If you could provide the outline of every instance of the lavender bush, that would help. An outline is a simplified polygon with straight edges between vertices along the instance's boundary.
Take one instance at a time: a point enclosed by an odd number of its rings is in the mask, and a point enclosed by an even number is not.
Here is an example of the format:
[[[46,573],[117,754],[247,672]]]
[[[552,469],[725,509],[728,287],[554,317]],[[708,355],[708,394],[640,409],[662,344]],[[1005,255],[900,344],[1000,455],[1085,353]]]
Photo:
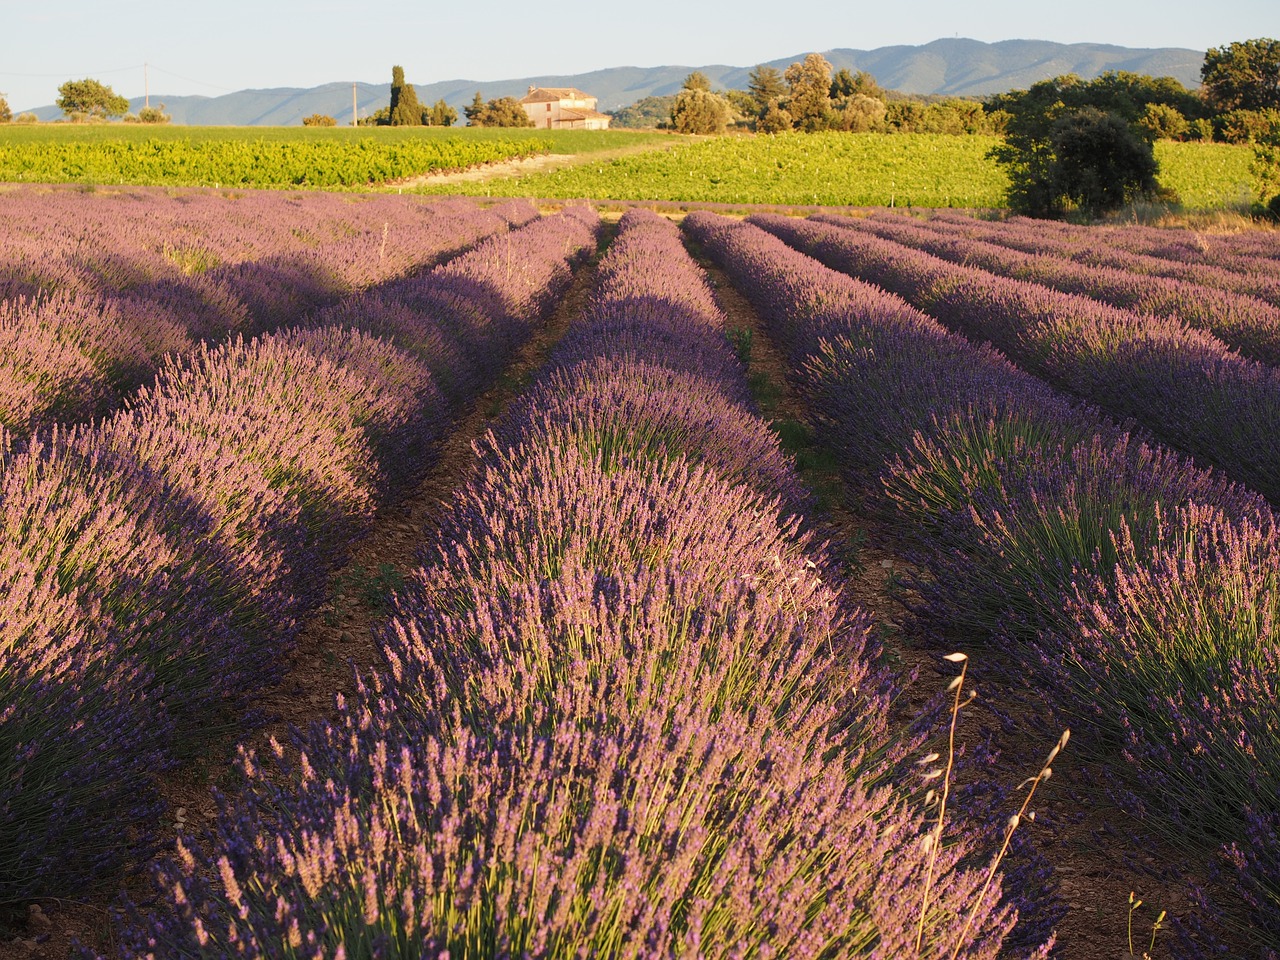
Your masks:
[[[1053,251],[1012,249],[996,242],[945,235],[911,218],[896,216],[858,220],[858,227],[946,260],[1072,294],[1080,294],[1139,314],[1174,318],[1191,327],[1209,332],[1243,355],[1273,365],[1280,363],[1280,308],[1244,293],[1203,286],[1183,279],[1156,277],[1131,270],[1092,263],[1080,264]],[[849,218],[821,217],[820,222],[847,226]]]
[[[1048,254],[1082,264],[1119,270],[1148,277],[1165,277],[1254,297],[1274,305],[1280,305],[1280,275],[1268,276],[1255,269],[1243,272],[1207,259],[1196,245],[1177,245],[1173,231],[1164,231],[1163,246],[1149,246],[1140,240],[1134,245],[1131,229],[1114,230],[1100,229],[1085,230],[1072,238],[1039,227],[1042,221],[1013,218],[998,224],[942,213],[923,222],[929,227],[947,236],[965,236],[1034,254]],[[1144,248],[1165,250],[1172,259],[1142,252]]]
[[[153,386],[137,393],[126,409],[97,427],[38,434],[18,445],[0,428],[0,591],[6,615],[0,622],[0,850],[0,902],[89,890],[151,850],[156,820],[155,775],[227,724],[244,724],[251,696],[278,677],[300,616],[315,605],[326,572],[398,479],[412,476],[423,465],[388,461],[425,452],[450,412],[425,365],[411,354],[356,329],[308,329],[199,349],[192,357],[168,360]],[[497,272],[493,252],[478,251],[418,280],[424,297],[438,281],[462,304],[463,279],[484,292],[470,318],[495,328],[490,343],[510,349],[530,332],[552,300],[546,288],[563,289],[569,262],[594,246],[593,224],[582,213],[532,224],[510,241],[512,256],[530,261],[518,270]],[[418,318],[447,341],[452,316]],[[491,353],[476,366],[487,370],[503,361]]]
[[[884,467],[874,508],[909,529],[921,577],[917,613],[931,624],[979,631],[1011,649],[1022,674],[1050,694],[1065,722],[1085,724],[1086,745],[1111,768],[1111,789],[1140,835],[1156,833],[1207,860],[1222,842],[1221,870],[1229,894],[1212,909],[1238,931],[1252,929],[1255,956],[1272,956],[1276,922],[1275,834],[1267,829],[1280,759],[1274,721],[1275,571],[1280,568],[1272,510],[1262,498],[1162,448],[1142,445],[1102,419],[1089,428],[1090,410],[1050,403],[999,359],[968,347],[968,364],[987,369],[963,378],[953,369],[966,348],[943,352],[931,342],[937,334],[921,323],[910,342],[899,309],[853,307],[862,285],[837,275],[749,227],[695,214],[689,224],[781,330],[790,327],[803,386],[825,400],[830,435],[850,440],[845,452],[852,476],[866,477],[862,453],[888,441],[892,434],[866,426],[863,410],[882,399],[865,391],[888,385],[902,427],[898,454]],[[825,303],[850,311],[841,322],[815,306],[812,294],[826,277]],[[914,384],[895,369],[902,357],[919,358]],[[1204,955],[1205,941],[1187,943],[1188,956]],[[850,336],[829,336],[842,323]],[[1193,915],[1183,925],[1205,924]]]
[[[189,355],[199,343],[218,344],[238,335],[268,332],[301,321],[306,314],[354,300],[375,287],[409,277],[492,234],[529,223],[537,214],[528,203],[513,201],[488,210],[458,199],[425,205],[381,198],[355,203],[321,197],[286,200],[263,194],[235,201],[201,194],[179,195],[137,191],[113,200],[70,191],[47,194],[21,190],[4,195],[0,210],[0,312],[0,340],[7,348],[0,366],[0,420],[21,434],[56,421],[83,420],[105,413],[155,374],[166,354]]]
[[[887,679],[875,664],[867,618],[842,601],[838,573],[778,501],[681,457],[584,456],[582,447],[556,443],[555,416],[527,401],[497,430],[383,631],[388,666],[332,724],[317,726],[266,757],[243,756],[244,787],[224,803],[207,855],[189,843],[157,873],[162,906],[150,917],[135,911],[120,940],[124,956],[540,956],[998,956],[1015,916],[996,882],[985,886],[982,853],[965,834],[952,834],[937,858],[922,950],[916,951],[917,919],[929,867],[919,848],[923,823],[896,779],[913,742],[886,728]],[[622,222],[618,258],[652,245],[653,278],[692,273],[675,231],[649,214],[629,213]],[[640,357],[594,363],[569,344],[530,396],[552,398],[556,383],[572,390],[587,363],[603,377],[638,370]],[[686,316],[692,342],[703,338],[703,319]],[[717,363],[703,373],[708,398],[720,372]],[[569,407],[561,407],[582,438],[590,432]],[[600,297],[593,321],[571,329],[598,333]],[[673,308],[667,329],[674,337],[681,321]]]
[[[780,217],[754,217],[754,221],[838,268],[855,272],[903,296],[954,329],[975,340],[991,342],[1029,370],[1118,417],[1134,417],[1160,437],[1258,490],[1274,503],[1280,502],[1280,463],[1267,439],[1280,421],[1280,371],[1239,357],[1212,337],[1168,320],[1140,316],[1075,296],[957,265],[859,230],[790,221]]]

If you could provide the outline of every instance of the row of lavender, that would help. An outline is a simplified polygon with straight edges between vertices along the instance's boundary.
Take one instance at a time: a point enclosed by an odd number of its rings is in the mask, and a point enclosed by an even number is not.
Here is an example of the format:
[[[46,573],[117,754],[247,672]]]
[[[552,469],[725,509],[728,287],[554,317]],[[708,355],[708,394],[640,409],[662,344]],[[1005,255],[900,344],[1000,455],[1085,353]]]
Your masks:
[[[1011,217],[1006,223],[1021,227],[1034,227],[1041,235],[1074,246],[1083,253],[1087,247],[1102,248],[1104,255],[1114,252],[1153,258],[1176,264],[1202,265],[1254,276],[1280,277],[1280,232],[1272,230],[1247,230],[1234,234],[1212,234],[1130,224],[1113,227],[1080,226],[1067,223]],[[972,226],[974,219],[953,211],[937,211],[939,220]],[[1148,266],[1155,266],[1145,259],[1135,262]]]
[[[135,917],[121,938],[125,957],[368,957],[935,956],[996,957],[1015,918],[981,870],[963,869],[964,839],[938,849],[933,867],[918,845],[925,827],[883,778],[907,750],[885,727],[889,690],[875,666],[867,618],[840,601],[838,574],[792,513],[800,489],[771,432],[747,407],[745,386],[706,282],[681,247],[675,226],[640,210],[625,215],[586,316],[571,327],[548,369],[481,445],[475,476],[459,493],[381,635],[387,664],[334,726],[319,725],[268,757],[244,756],[244,791],[225,804],[207,856],[188,846],[159,873],[160,910]],[[917,951],[917,919],[931,868],[934,892]]]
[[[1002,228],[998,243],[954,234],[943,227],[901,215],[886,214],[858,220],[858,227],[895,242],[930,253],[942,259],[1068,293],[1083,295],[1138,314],[1171,319],[1210,334],[1245,356],[1272,365],[1280,364],[1280,299],[1280,280],[1276,280],[1272,303],[1238,291],[1220,289],[1180,279],[1144,274],[1127,267],[1118,268],[1074,261],[1041,240],[1042,235],[1027,229]],[[819,221],[848,226],[850,218],[825,216]],[[1007,246],[1014,241],[1033,249],[1029,252]],[[1241,275],[1220,271],[1224,277],[1241,279]]]
[[[1168,255],[1160,256],[1127,249],[1128,231],[1073,227],[1074,233],[1063,234],[1057,226],[1025,218],[1013,218],[997,223],[946,212],[919,222],[945,236],[966,237],[1033,254],[1051,256],[1100,269],[1108,280],[1114,277],[1113,270],[1132,275],[1134,287],[1120,289],[1130,296],[1151,296],[1149,312],[1158,312],[1169,293],[1179,287],[1149,283],[1159,277],[1256,298],[1274,306],[1280,304],[1280,264],[1253,256],[1230,261],[1231,267],[1205,258],[1196,246],[1152,246]]]
[[[1092,300],[960,265],[855,228],[769,216],[755,216],[749,219],[836,269],[858,276],[902,297],[952,329],[977,342],[990,342],[1021,366],[1119,418],[1132,418],[1169,444],[1213,465],[1280,504],[1280,446],[1273,441],[1280,428],[1280,370],[1241,358],[1215,338],[1171,320],[1143,316]]]
[[[5,192],[0,210],[0,299],[53,293],[108,294],[142,286],[205,277],[233,280],[235,268],[255,262],[310,266],[297,271],[296,286],[313,278],[319,287],[350,291],[405,272],[421,259],[409,241],[418,216],[435,208],[435,200],[425,204],[398,197],[252,192],[241,194],[200,191],[168,192],[143,188],[124,188],[118,193],[29,187]],[[248,285],[252,296],[271,296],[266,281]],[[467,204],[449,200],[461,210]]]
[[[190,355],[198,345],[279,329],[345,297],[433,264],[491,234],[528,222],[537,214],[528,203],[510,203],[488,211],[461,200],[421,205],[385,198],[358,203],[256,194],[237,200],[195,193],[174,198],[154,191],[107,198],[64,191],[46,195],[27,190],[5,195],[0,207],[0,424],[19,436],[55,422],[82,420],[114,410],[122,397],[156,374],[165,354]]]
[[[815,409],[824,411],[823,432],[866,502],[907,545],[920,571],[914,612],[920,629],[988,638],[1014,653],[1014,663],[1070,724],[1085,724],[1085,744],[1107,767],[1106,789],[1143,830],[1205,857],[1216,849],[1230,894],[1227,915],[1254,929],[1258,957],[1271,957],[1280,944],[1280,801],[1280,726],[1275,723],[1280,615],[1280,537],[1272,511],[1263,499],[1165,449],[1145,446],[1091,408],[1069,402],[986,347],[975,347],[892,295],[825,267],[760,229],[698,214],[686,221],[763,313],[786,348]],[[1208,955],[1202,941],[1188,955]],[[1183,918],[1190,932],[1199,920]]]
[[[301,618],[321,601],[327,571],[406,477],[426,467],[424,454],[460,402],[496,376],[503,362],[565,288],[573,261],[594,247],[593,213],[541,219],[481,246],[443,266],[316,317],[309,326],[199,350],[189,357],[168,360],[156,379],[120,412],[97,426],[55,429],[0,457],[0,789],[0,903],[36,896],[80,894],[153,848],[158,824],[157,775],[225,731],[245,729],[255,694],[279,677]],[[442,384],[432,368],[455,364],[454,377]]]

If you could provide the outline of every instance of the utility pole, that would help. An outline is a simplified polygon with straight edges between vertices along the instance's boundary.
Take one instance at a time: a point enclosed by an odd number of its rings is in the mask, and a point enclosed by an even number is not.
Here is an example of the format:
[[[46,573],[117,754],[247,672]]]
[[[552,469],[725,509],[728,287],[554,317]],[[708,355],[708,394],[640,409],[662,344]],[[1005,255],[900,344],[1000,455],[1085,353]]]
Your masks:
[[[145,108],[150,110],[149,97],[149,64],[144,62],[144,81],[145,103]]]
[[[353,109],[352,127],[358,126],[357,95],[357,85],[354,81],[352,85]]]

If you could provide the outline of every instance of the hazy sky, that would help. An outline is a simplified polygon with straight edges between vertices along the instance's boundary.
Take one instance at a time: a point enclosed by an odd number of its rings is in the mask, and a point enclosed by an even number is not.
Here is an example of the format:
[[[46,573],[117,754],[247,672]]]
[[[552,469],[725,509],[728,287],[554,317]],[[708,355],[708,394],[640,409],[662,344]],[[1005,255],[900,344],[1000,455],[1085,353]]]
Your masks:
[[[1237,40],[1280,36],[1280,10],[1275,0],[1076,0],[1047,4],[1031,0],[914,0],[866,3],[853,0],[743,0],[714,3],[703,0],[641,0],[564,3],[517,0],[448,3],[394,0],[342,4],[333,0],[219,0],[197,4],[182,0],[0,0],[0,88],[15,111],[52,103],[63,80],[90,76],[131,97],[144,94],[143,63],[149,63],[152,95],[218,94],[247,88],[312,86],[331,81],[388,82],[392,63],[404,65],[408,81],[419,84],[452,79],[484,81],[548,74],[573,74],[613,66],[752,64],[811,51],[923,43],[952,35],[990,41],[1017,39],[1107,43],[1133,47],[1177,46],[1200,50]]]

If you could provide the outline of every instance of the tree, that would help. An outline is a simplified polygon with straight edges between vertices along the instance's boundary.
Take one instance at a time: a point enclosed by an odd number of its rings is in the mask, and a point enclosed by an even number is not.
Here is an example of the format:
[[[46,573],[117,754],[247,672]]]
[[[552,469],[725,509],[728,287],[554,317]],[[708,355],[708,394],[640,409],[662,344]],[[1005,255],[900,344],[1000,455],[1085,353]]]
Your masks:
[[[793,120],[789,113],[781,108],[777,100],[772,100],[763,114],[757,122],[757,130],[762,133],[773,134],[789,131],[793,128]]]
[[[1201,70],[1202,89],[1208,103],[1217,111],[1280,109],[1280,41],[1265,38],[1231,43],[1225,47],[1208,49]]]
[[[745,125],[755,129],[758,122],[759,109],[757,104],[748,91],[731,89],[720,94],[728,101],[730,108],[730,124],[735,125]]]
[[[839,129],[847,132],[860,133],[883,129],[887,113],[887,108],[884,100],[860,94],[854,94],[841,99],[834,107],[837,118],[836,124]]]
[[[1259,110],[1237,109],[1224,112],[1215,118],[1214,125],[1217,138],[1228,143],[1237,144],[1261,143],[1280,119],[1280,110],[1273,109]]]
[[[718,134],[726,131],[731,111],[729,100],[710,91],[710,82],[703,74],[695,71],[686,78],[684,87],[676,96],[671,115],[673,128],[679,133],[694,134]]]
[[[94,79],[86,78],[78,81],[70,80],[65,82],[58,89],[60,95],[55,104],[69,117],[75,114],[83,114],[89,117],[103,118],[123,115],[129,108],[128,99],[115,93],[110,86],[105,85]]]
[[[885,93],[870,73],[865,71],[858,71],[855,75],[846,68],[841,68],[832,78],[829,95],[832,100],[838,100],[859,95],[876,99],[885,100]]]
[[[395,126],[416,126],[423,124],[423,108],[419,102],[413,85],[405,82],[403,67],[393,65],[393,76],[391,88],[391,99],[389,111],[389,124]]]
[[[986,98],[987,112],[1003,110],[1016,115],[1032,114],[1054,108],[1078,109],[1089,106],[1120,116],[1129,123],[1138,123],[1152,104],[1171,106],[1188,119],[1205,116],[1205,107],[1201,100],[1173,77],[1156,78],[1125,71],[1109,71],[1087,82],[1073,74],[1063,75],[1034,84],[1027,90],[1017,90]]]
[[[1103,212],[1116,209],[1140,197],[1153,195],[1158,187],[1155,178],[1158,169],[1151,143],[1134,132],[1133,128],[1118,115],[1089,106],[1063,115],[1053,123],[1051,142],[1055,157],[1053,188],[1059,196],[1095,217]]]
[[[1152,103],[1147,105],[1144,116],[1139,120],[1139,125],[1148,131],[1152,139],[1181,140],[1188,134],[1190,127],[1188,120],[1175,107],[1165,104]]]
[[[403,67],[399,65],[393,65],[392,70],[392,79],[390,89],[390,103],[388,109],[388,115],[390,116],[397,106],[405,84],[405,80]]]
[[[515,98],[509,96],[488,101],[486,112],[486,125],[500,127],[533,127],[535,124],[522,104]]]
[[[757,106],[756,115],[762,117],[768,111],[770,104],[781,100],[787,92],[787,86],[782,74],[778,69],[767,65],[757,65],[748,75],[748,92]]]
[[[302,125],[310,127],[334,127],[338,124],[333,116],[316,113],[303,118]]]
[[[676,99],[675,95],[645,97],[628,106],[610,112],[613,127],[636,129],[651,129],[671,126],[671,115]]]
[[[1086,82],[1071,74],[1033,84],[1028,90],[998,95],[987,100],[988,109],[1003,110],[1007,117],[1005,141],[987,154],[1005,167],[1010,181],[1008,199],[1013,210],[1039,217],[1061,216],[1072,205],[1095,215],[1155,189],[1156,164],[1149,130],[1137,122],[1146,115],[1147,105],[1176,95],[1181,86],[1118,72]]]
[[[797,128],[806,132],[828,129],[835,124],[830,98],[831,76],[831,64],[819,54],[811,53],[800,63],[793,63],[783,74],[790,88],[789,96],[785,105]]]
[[[12,119],[12,113],[6,98],[0,94],[0,123],[9,123]]]
[[[898,132],[925,133],[939,133],[955,135],[998,134],[1003,132],[1003,112],[988,114],[980,101],[955,98],[943,98],[926,103],[915,100],[894,100],[886,104],[885,127]]]
[[[1257,197],[1260,209],[1265,210],[1272,219],[1280,220],[1280,111],[1272,110],[1261,112],[1272,117],[1272,123],[1256,137],[1253,144],[1254,158],[1251,168],[1257,187]]]
[[[691,134],[719,134],[726,131],[730,117],[730,106],[728,100],[709,91],[685,89],[678,94],[671,115],[673,129],[680,133]]]
[[[711,81],[706,75],[699,71],[694,71],[686,77],[682,89],[689,90],[695,90],[707,92],[711,92]]]
[[[444,101],[441,97],[432,107],[424,109],[422,122],[426,125],[431,126],[445,127],[452,126],[458,119],[458,112]]]
[[[160,104],[159,107],[145,107],[140,110],[138,114],[138,122],[146,124],[166,124],[172,121],[172,117],[164,112],[164,104]]]
[[[534,123],[522,105],[511,96],[483,101],[478,91],[475,100],[463,110],[468,119],[468,126],[485,127],[533,127]]]

